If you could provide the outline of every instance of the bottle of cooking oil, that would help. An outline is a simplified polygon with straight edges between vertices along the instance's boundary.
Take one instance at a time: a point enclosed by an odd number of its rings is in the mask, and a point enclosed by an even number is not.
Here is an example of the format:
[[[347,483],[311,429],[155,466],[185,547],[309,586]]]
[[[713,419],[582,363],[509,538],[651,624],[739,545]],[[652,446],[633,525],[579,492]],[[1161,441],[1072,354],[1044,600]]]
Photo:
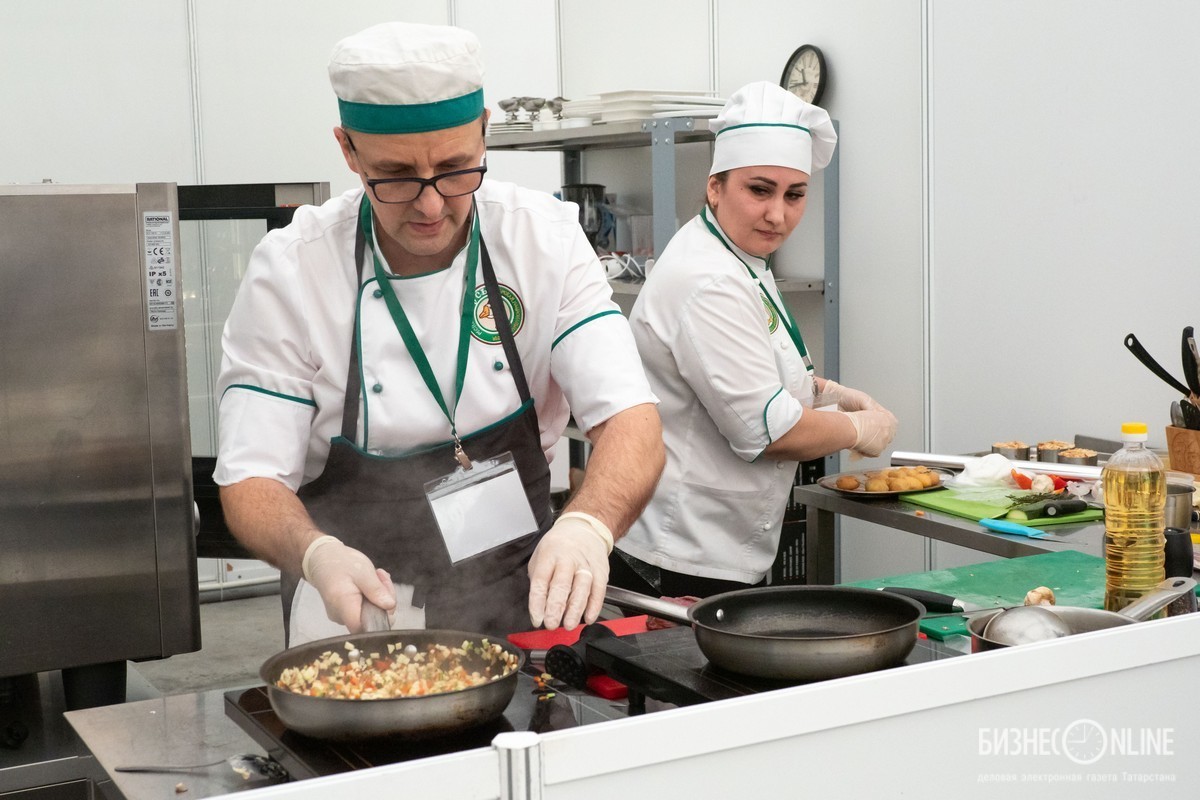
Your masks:
[[[1122,428],[1123,447],[1112,456],[1102,471],[1104,503],[1106,578],[1105,609],[1116,612],[1148,592],[1165,579],[1164,536],[1166,493],[1165,471],[1161,460],[1145,446],[1147,427],[1144,423],[1123,423]]]

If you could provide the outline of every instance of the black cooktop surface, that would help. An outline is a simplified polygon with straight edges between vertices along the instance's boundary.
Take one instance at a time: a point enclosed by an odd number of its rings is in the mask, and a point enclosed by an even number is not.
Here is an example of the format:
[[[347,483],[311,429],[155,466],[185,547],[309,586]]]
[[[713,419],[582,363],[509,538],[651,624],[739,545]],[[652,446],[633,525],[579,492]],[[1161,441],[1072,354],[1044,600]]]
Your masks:
[[[489,746],[498,733],[513,731],[545,732],[575,727],[581,724],[626,716],[624,704],[557,691],[550,698],[538,699],[546,693],[539,690],[532,675],[522,672],[513,698],[502,716],[493,722],[448,736],[421,740],[398,737],[383,737],[344,742],[315,739],[287,729],[274,712],[265,686],[227,692],[224,696],[226,714],[253,739],[296,780],[344,772]]]
[[[752,678],[725,671],[711,665],[702,653],[690,628],[680,627],[587,642],[586,662],[628,686],[631,692],[631,705],[636,713],[639,694],[676,705],[687,705],[741,696],[796,685],[796,682],[784,682]],[[915,664],[963,654],[942,644],[921,638],[903,664]]]

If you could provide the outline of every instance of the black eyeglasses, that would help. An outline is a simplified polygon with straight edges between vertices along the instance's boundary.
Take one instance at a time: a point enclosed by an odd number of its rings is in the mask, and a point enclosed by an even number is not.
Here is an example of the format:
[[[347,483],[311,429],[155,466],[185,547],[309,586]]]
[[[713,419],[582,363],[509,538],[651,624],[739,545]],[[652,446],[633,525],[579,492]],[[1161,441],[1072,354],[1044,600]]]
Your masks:
[[[387,204],[399,204],[415,202],[427,186],[431,187],[444,198],[456,197],[471,194],[479,189],[487,169],[486,162],[482,166],[439,174],[429,178],[414,178],[366,179],[367,186],[379,202]],[[352,140],[347,136],[351,150],[357,153]]]

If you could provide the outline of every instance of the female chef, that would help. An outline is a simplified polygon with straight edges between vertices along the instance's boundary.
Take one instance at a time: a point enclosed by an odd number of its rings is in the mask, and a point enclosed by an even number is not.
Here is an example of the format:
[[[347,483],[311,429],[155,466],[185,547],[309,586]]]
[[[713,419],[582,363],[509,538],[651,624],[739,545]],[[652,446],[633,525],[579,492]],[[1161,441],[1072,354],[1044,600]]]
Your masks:
[[[800,333],[775,284],[770,260],[804,215],[810,174],[829,163],[837,138],[828,114],[773,84],[758,81],[736,91],[711,126],[716,135],[705,208],[672,238],[640,293],[629,319],[653,391],[659,399],[668,462],[648,507],[610,557],[610,583],[656,595],[701,597],[762,582],[776,554],[785,506],[799,462],[847,449],[869,456],[878,455],[893,439],[897,418],[866,394],[816,376]],[[835,409],[834,413],[814,412],[814,395]]]

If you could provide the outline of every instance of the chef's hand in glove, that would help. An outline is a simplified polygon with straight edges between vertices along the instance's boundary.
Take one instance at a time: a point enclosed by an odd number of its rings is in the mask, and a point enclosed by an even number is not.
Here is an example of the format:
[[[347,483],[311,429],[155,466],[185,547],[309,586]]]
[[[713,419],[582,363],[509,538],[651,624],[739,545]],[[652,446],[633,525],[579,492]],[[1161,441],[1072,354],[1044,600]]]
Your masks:
[[[869,457],[878,456],[886,449],[894,437],[897,425],[897,418],[888,410],[881,408],[846,412],[856,431],[856,441],[851,449],[856,453]]]
[[[588,624],[595,622],[604,602],[609,569],[608,556],[613,546],[612,534],[602,522],[588,514],[577,512],[567,512],[562,514],[537,545],[528,566],[528,573],[531,581],[528,605],[531,622],[535,628],[544,624],[546,629],[553,630],[560,625],[569,630],[577,626],[581,619]]]
[[[344,625],[353,633],[362,632],[361,617],[363,596],[385,611],[391,612],[396,607],[395,590],[388,572],[376,568],[363,553],[344,544],[333,536],[323,536],[314,540],[307,549],[302,562],[303,577],[318,590],[324,604],[328,618],[333,622]]]
[[[822,396],[836,401],[839,410],[846,412],[866,410],[881,410],[885,408],[866,393],[859,390],[844,386],[826,378],[821,392]]]

